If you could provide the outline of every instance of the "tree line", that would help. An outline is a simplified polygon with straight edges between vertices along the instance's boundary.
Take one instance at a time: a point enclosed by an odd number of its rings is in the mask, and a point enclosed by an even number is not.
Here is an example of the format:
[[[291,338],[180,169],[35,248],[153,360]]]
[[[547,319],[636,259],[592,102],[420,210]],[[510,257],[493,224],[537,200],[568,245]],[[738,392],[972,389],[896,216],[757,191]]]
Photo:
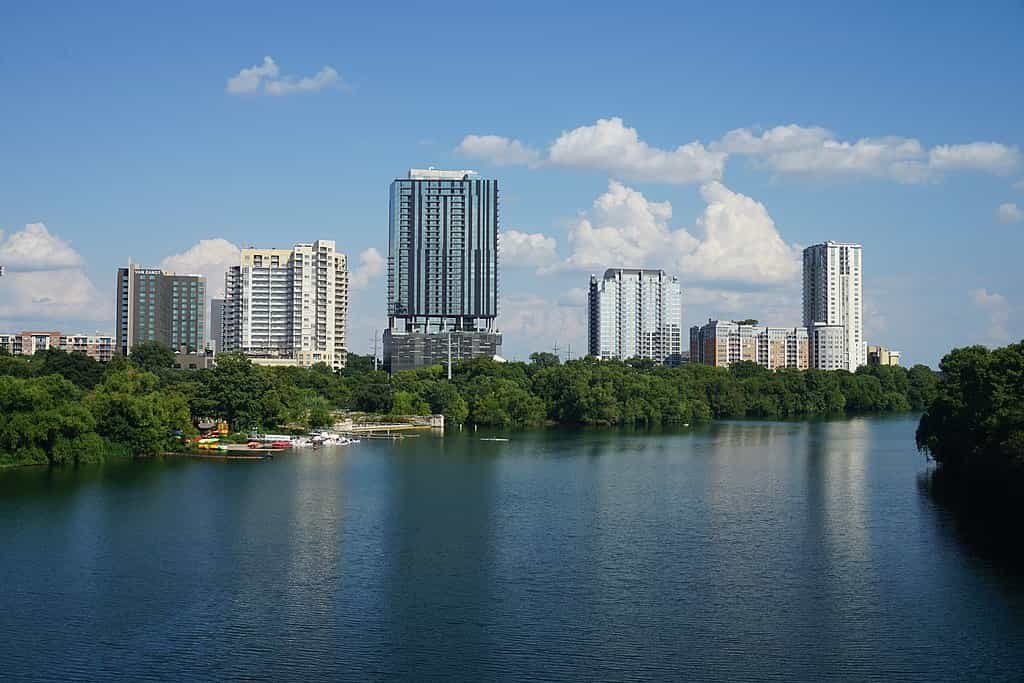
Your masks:
[[[921,418],[916,435],[917,445],[944,468],[963,473],[967,471],[1005,473],[1013,469],[1018,476],[1024,472],[1024,342],[991,350],[981,345],[955,349],[944,357],[940,364],[941,377],[935,397]]]
[[[103,365],[83,354],[46,350],[29,357],[0,355],[0,465],[91,462],[110,454],[148,455],[174,448],[177,437],[194,434],[201,418],[225,419],[234,432],[309,429],[331,425],[334,411],[348,410],[387,415],[445,414],[447,424],[515,428],[553,424],[638,426],[689,423],[721,418],[792,418],[925,409],[935,395],[937,379],[929,367],[863,367],[853,374],[843,371],[768,370],[752,363],[738,363],[727,369],[697,365],[668,368],[640,358],[622,362],[586,358],[563,363],[552,353],[532,353],[529,362],[499,362],[484,358],[455,363],[451,382],[444,367],[436,366],[389,375],[374,368],[371,357],[350,354],[347,367],[337,372],[322,364],[307,368],[257,366],[242,355],[220,354],[214,369],[175,370],[173,352],[155,343],[145,343]]]

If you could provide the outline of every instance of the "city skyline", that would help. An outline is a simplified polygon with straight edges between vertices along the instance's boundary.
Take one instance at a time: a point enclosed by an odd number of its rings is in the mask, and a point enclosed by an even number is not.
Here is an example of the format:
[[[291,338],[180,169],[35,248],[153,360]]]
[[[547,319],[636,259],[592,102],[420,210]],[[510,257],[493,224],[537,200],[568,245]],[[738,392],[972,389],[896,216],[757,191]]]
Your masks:
[[[801,248],[827,239],[860,243],[872,255],[864,273],[864,342],[901,350],[903,364],[935,363],[948,348],[975,343],[997,345],[1024,337],[1023,301],[1015,256],[1024,246],[1024,169],[1022,159],[1024,93],[1004,83],[1006,68],[1024,59],[1017,32],[1024,10],[1015,4],[988,7],[870,6],[837,23],[825,9],[793,5],[687,9],[665,4],[630,8],[646,38],[629,37],[620,50],[598,49],[622,38],[619,12],[591,7],[582,33],[575,13],[548,7],[543,37],[524,18],[529,12],[492,8],[501,37],[482,30],[482,19],[453,7],[416,9],[385,38],[372,40],[357,27],[387,20],[385,9],[358,8],[353,18],[332,7],[313,15],[277,7],[234,28],[239,12],[223,8],[203,11],[205,33],[194,32],[198,4],[147,12],[104,7],[70,8],[56,16],[22,7],[0,29],[7,49],[0,80],[11,103],[0,140],[6,163],[0,173],[0,329],[115,330],[110,273],[130,256],[149,266],[206,275],[210,299],[223,293],[214,274],[249,244],[287,246],[309,232],[333,240],[348,257],[352,280],[349,347],[367,354],[386,325],[386,184],[408,167],[471,168],[502,182],[501,311],[504,356],[519,359],[553,346],[587,348],[585,276],[608,265],[665,270],[678,276],[687,295],[683,329],[706,320],[756,318],[773,325],[799,323]],[[417,54],[465,69],[464,79],[425,81],[406,65]],[[723,46],[700,28],[728,25],[732,39]],[[36,49],[42,35],[63,45],[58,51]],[[960,44],[954,69],[942,45]],[[176,42],[191,48],[172,54],[160,46]],[[796,46],[791,52],[769,49],[777,40]],[[671,52],[649,51],[651,44],[674,46]],[[424,105],[409,117],[408,101]],[[934,116],[954,106],[957,116]]]

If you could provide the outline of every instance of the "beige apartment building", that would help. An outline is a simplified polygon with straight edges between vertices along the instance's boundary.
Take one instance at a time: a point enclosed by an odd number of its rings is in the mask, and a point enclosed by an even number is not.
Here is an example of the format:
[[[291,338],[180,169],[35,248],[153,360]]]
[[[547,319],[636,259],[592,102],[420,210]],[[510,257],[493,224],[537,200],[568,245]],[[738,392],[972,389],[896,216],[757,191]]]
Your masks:
[[[242,249],[239,266],[231,266],[225,276],[225,296],[220,334],[224,352],[241,352],[258,364],[308,366],[322,362],[334,368],[345,367],[347,354],[348,273],[346,255],[337,251],[333,240],[318,240],[311,243],[299,243],[288,249]]]
[[[709,320],[705,326],[693,326],[690,331],[690,362],[721,367],[727,367],[735,362],[749,361],[770,369],[788,368],[805,369],[809,368],[809,347],[807,329],[802,327],[791,328],[760,326],[731,321]]]
[[[15,334],[0,334],[0,349],[10,354],[32,356],[38,351],[53,349],[68,352],[81,352],[101,362],[109,361],[114,353],[115,339],[112,335],[92,334],[94,335],[79,334],[67,335],[57,331],[23,331]]]

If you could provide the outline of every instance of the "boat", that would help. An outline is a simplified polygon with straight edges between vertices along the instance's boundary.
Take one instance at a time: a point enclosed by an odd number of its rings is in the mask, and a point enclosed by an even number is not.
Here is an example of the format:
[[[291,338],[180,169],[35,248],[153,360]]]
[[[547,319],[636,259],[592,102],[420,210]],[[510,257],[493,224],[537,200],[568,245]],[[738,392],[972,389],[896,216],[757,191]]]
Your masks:
[[[507,438],[487,437],[485,438],[480,438],[480,441],[501,442],[507,442],[510,440]]]
[[[291,440],[275,440],[270,443],[270,447],[276,449],[286,449],[291,447]]]

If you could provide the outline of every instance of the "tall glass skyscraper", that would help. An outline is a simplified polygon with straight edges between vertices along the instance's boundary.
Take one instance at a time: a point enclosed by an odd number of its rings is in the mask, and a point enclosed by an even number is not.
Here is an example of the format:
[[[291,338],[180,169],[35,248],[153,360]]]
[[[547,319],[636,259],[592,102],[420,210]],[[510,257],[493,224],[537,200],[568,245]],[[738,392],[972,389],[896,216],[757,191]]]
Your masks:
[[[158,269],[140,268],[130,262],[127,267],[118,269],[117,282],[117,317],[116,350],[126,356],[136,344],[148,341],[156,341],[176,351],[183,347],[193,353],[205,348],[205,278],[198,275],[181,275],[164,272]]]
[[[498,261],[499,197],[497,180],[478,178],[474,172],[411,169],[407,177],[392,181],[390,195],[388,278],[388,328],[384,336],[385,365],[391,372],[445,362],[450,348],[453,359],[496,355],[502,341],[494,326],[498,311]]]

